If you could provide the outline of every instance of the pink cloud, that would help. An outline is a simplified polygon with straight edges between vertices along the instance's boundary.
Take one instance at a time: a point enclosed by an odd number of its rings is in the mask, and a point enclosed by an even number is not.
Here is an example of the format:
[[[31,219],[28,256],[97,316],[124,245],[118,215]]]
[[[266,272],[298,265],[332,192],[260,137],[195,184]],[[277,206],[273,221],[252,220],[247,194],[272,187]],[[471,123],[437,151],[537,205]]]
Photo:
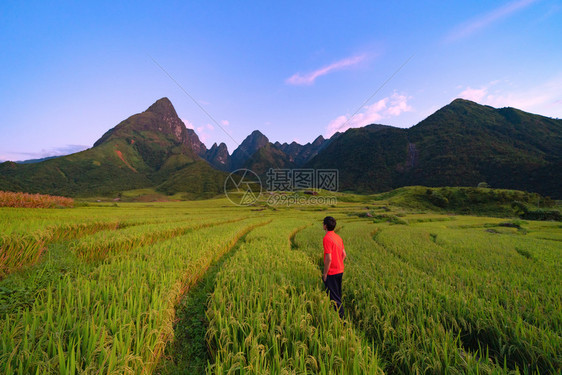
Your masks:
[[[478,89],[470,88],[472,87],[468,87],[459,93],[458,97],[480,103],[481,102],[483,98],[485,98],[488,93],[488,89],[487,87],[483,87]]]
[[[193,128],[195,127],[191,127],[191,129],[195,130],[201,142],[205,143],[205,144],[213,138],[214,138],[215,133],[215,128],[212,124],[208,123],[207,124]],[[194,126],[190,123],[189,124],[190,126]],[[190,128],[189,125],[188,128]]]
[[[360,55],[358,56],[350,57],[333,63],[327,66],[321,68],[309,73],[305,74],[297,73],[285,80],[286,84],[295,85],[309,85],[313,84],[315,80],[319,77],[323,76],[331,72],[343,69],[357,64],[363,61],[367,57],[364,55]]]
[[[445,42],[452,42],[468,36],[516,12],[517,11],[527,7],[538,0],[517,0],[509,2],[505,5],[500,7],[460,25],[449,33],[445,38]]]
[[[330,137],[337,132],[343,132],[350,128],[360,127],[387,119],[398,116],[402,113],[412,111],[412,107],[408,104],[408,100],[412,98],[401,94],[395,93],[390,96],[382,99],[368,106],[365,106],[362,111],[356,114],[352,117],[348,114],[339,116],[330,122],[326,129],[326,136]]]
[[[493,81],[485,85],[478,89],[467,87],[458,94],[457,97],[475,101],[481,104],[489,105],[495,107],[514,107],[528,112],[539,113],[546,116],[558,117],[562,116],[562,109],[559,104],[562,96],[562,72],[546,81],[530,87],[513,87],[510,85],[506,86],[504,82]]]
[[[208,140],[208,135],[206,132],[207,129],[203,126],[200,126],[196,128],[196,133],[198,136],[201,142],[206,143]]]
[[[181,120],[184,124],[186,127],[186,128],[194,130],[195,129],[194,126],[189,120],[185,119],[181,119]]]

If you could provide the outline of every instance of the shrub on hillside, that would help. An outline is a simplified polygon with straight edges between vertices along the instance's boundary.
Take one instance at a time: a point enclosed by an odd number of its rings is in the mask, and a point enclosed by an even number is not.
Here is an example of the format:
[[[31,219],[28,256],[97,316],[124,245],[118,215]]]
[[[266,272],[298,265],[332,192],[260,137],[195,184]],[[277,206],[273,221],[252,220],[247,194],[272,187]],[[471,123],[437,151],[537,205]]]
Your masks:
[[[387,222],[391,224],[408,225],[408,223],[406,220],[402,219],[395,215],[387,214],[379,214],[373,216],[373,222],[376,223]]]
[[[558,210],[539,209],[535,210],[531,210],[525,213],[521,217],[522,219],[535,220],[547,220],[562,221],[562,214]]]
[[[514,201],[512,204],[512,208],[514,209],[515,213],[523,219],[534,220],[549,220],[562,221],[562,215],[559,210],[549,209],[539,209],[533,210],[529,209],[527,205],[522,202],[518,201]]]
[[[449,200],[440,193],[440,192],[429,189],[426,192],[426,196],[429,201],[430,202],[434,205],[438,207],[443,208],[447,207],[449,203]]]

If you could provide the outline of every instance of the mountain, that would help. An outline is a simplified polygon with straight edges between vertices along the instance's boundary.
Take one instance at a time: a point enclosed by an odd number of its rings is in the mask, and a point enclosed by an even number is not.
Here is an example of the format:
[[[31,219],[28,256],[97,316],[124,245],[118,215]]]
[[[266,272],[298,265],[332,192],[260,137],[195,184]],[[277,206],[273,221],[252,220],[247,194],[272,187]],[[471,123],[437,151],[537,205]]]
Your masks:
[[[201,143],[193,130],[186,128],[184,124],[179,118],[172,104],[168,98],[162,98],[154,103],[145,111],[130,117],[105,133],[99,140],[94,143],[94,148],[98,147],[113,141],[124,141],[141,156],[144,163],[155,169],[159,169],[171,154],[185,154],[195,158],[200,152]]]
[[[107,132],[88,150],[31,164],[0,163],[0,190],[20,191],[71,196],[113,195],[122,191],[141,188],[153,188],[165,194],[184,193],[185,197],[199,198],[221,193],[227,173],[242,167],[251,169],[263,177],[270,168],[294,168],[337,169],[339,173],[339,189],[367,193],[381,192],[403,186],[420,185],[435,187],[446,186],[475,186],[485,181],[493,188],[526,190],[562,199],[562,121],[510,108],[495,108],[460,99],[455,100],[412,127],[408,129],[376,124],[337,133],[327,140],[321,136],[306,144],[272,142],[258,130],[253,131],[230,156],[224,143],[207,148],[192,129],[186,129],[168,98],[161,98],[144,111],[129,117]]]
[[[408,143],[406,130],[384,125],[373,124],[360,128],[353,128],[340,135],[324,148],[304,166],[308,168],[321,169],[338,169],[340,190],[352,190],[360,192],[380,192],[392,189],[401,174],[400,170],[406,166],[404,162],[407,158]]]
[[[312,168],[337,168],[340,172],[340,189],[367,192],[378,192],[406,185],[443,186],[474,186],[484,181],[494,188],[511,188],[531,191],[562,199],[562,121],[509,108],[496,109],[466,100],[456,99],[413,127],[405,129],[377,125],[348,130],[321,151],[304,166]]]
[[[189,149],[202,158],[206,158],[207,150],[207,149],[204,143],[200,141],[199,137],[197,135],[193,129],[186,128],[187,134],[187,136],[186,143]]]
[[[414,168],[406,183],[423,183],[435,186],[441,186],[445,184],[474,185],[481,181],[485,181],[495,188],[515,188],[538,192],[545,195],[561,197],[562,165],[562,121],[529,113],[513,108],[505,108],[497,109],[458,98],[409,130],[409,139],[418,149],[418,165]]]
[[[21,164],[29,164],[36,163],[52,159],[56,158],[61,156],[62,155],[57,155],[55,156],[50,156],[42,158],[36,159],[31,159],[20,161],[16,161],[16,163]]]
[[[324,147],[330,142],[320,135],[312,143],[308,143],[304,145],[301,145],[294,141],[291,144],[275,142],[274,146],[278,149],[282,151],[288,156],[289,160],[297,165],[302,165],[313,157]]]
[[[298,167],[295,163],[291,161],[289,156],[279,149],[275,147],[272,143],[268,142],[267,144],[255,152],[243,165],[243,167],[251,170],[260,176],[264,176],[270,168],[277,169],[285,169]]]
[[[12,190],[73,196],[110,195],[125,190],[149,187],[168,193],[181,192],[199,193],[204,190],[208,193],[218,193],[222,191],[222,183],[217,182],[225,177],[224,173],[216,170],[199,156],[207,150],[197,146],[201,144],[195,133],[186,128],[178,116],[171,102],[166,98],[162,98],[150,106],[146,111],[133,115],[105,133],[90,149],[73,154],[32,164],[18,164],[7,162],[0,164],[0,190]],[[196,174],[198,178],[190,179],[182,178],[191,174]],[[173,184],[163,184],[169,180],[175,180]]]
[[[231,171],[242,167],[250,169],[259,174],[263,174],[268,168],[296,168],[301,166],[313,157],[339,135],[338,133],[328,140],[319,135],[313,142],[302,145],[295,142],[282,144],[279,142],[271,143],[267,137],[257,130],[254,130],[232,154],[230,168]],[[207,160],[211,161],[208,157]]]
[[[250,135],[246,137],[236,150],[232,153],[231,160],[231,170],[235,170],[241,168],[250,157],[257,151],[261,148],[267,145],[269,142],[268,138],[264,135],[258,130],[254,130]]]
[[[231,158],[228,152],[227,147],[225,143],[221,143],[217,146],[215,142],[212,147],[207,151],[205,155],[205,159],[214,167],[220,170],[225,171],[231,171]]]

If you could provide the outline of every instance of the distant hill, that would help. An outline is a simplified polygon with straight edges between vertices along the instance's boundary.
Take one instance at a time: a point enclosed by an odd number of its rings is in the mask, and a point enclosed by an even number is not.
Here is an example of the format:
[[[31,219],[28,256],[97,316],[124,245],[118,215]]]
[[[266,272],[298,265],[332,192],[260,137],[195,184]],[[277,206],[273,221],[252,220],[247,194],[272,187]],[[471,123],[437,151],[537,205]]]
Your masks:
[[[267,137],[258,130],[255,130],[248,136],[232,154],[231,171],[240,168],[246,168],[252,170],[260,175],[264,175],[271,168],[275,169],[284,168],[300,168],[339,135],[339,133],[328,140],[319,135],[313,142],[302,145],[295,142],[282,144],[279,142],[271,143]]]
[[[50,156],[42,158],[36,159],[29,159],[21,161],[16,161],[16,163],[21,164],[27,164],[36,163],[52,159],[56,158],[61,156],[62,155],[57,155],[55,156]]]
[[[458,98],[411,128],[402,129],[377,125],[347,130],[304,166],[315,168],[337,168],[340,172],[340,189],[367,192],[379,192],[407,185],[440,186],[475,186],[481,182],[486,182],[493,188],[517,189],[531,191],[561,199],[562,193],[562,121],[525,112],[512,108],[497,109]]]
[[[283,143],[275,142],[274,145],[276,148],[282,151],[289,157],[289,161],[298,165],[302,165],[318,154],[318,152],[326,146],[330,141],[325,139],[324,137],[320,135],[312,143],[308,143],[304,145],[301,145],[296,142],[289,143]],[[334,137],[331,139],[335,139]]]
[[[475,186],[484,181],[493,188],[526,190],[562,200],[562,121],[509,108],[496,109],[466,100],[456,99],[411,128],[406,129],[376,124],[350,129],[325,140],[321,135],[308,144],[271,142],[260,130],[253,131],[230,155],[224,143],[207,148],[192,129],[186,129],[168,98],[161,98],[142,113],[131,116],[106,132],[90,149],[69,155],[29,164],[0,163],[0,190],[32,192],[71,196],[114,195],[127,189],[152,188],[164,194],[185,193],[190,197],[205,197],[221,193],[228,172],[241,168],[248,168],[263,176],[269,168],[297,168],[338,169],[340,190],[368,193],[385,192],[402,186],[419,185],[432,187],[449,186]]]

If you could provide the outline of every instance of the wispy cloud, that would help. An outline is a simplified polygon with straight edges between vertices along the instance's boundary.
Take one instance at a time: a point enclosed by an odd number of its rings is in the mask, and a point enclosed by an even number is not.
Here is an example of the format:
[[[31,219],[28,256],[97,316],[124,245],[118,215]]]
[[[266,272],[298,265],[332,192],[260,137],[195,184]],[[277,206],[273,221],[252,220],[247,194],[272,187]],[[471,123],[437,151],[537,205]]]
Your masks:
[[[508,106],[518,108],[527,111],[554,117],[562,117],[562,108],[560,104],[562,101],[562,73],[561,73],[535,86],[520,88],[508,86],[506,82],[502,82],[494,81],[476,88],[468,87],[463,88],[456,97],[459,97],[495,107],[504,107]]]
[[[557,13],[561,10],[562,10],[562,5],[560,4],[551,4],[549,8],[545,14],[540,18],[535,21],[539,24],[545,21],[549,18]]]
[[[488,93],[489,87],[489,85],[478,88],[466,87],[465,89],[458,94],[458,97],[476,102],[481,103]]]
[[[303,74],[299,72],[288,78],[285,82],[291,85],[309,85],[313,84],[316,79],[320,77],[328,74],[335,71],[344,69],[350,67],[359,63],[366,59],[366,55],[359,55],[350,57],[340,60],[309,73]]]
[[[25,160],[40,159],[53,156],[62,156],[67,155],[85,150],[90,147],[83,145],[75,145],[71,144],[67,145],[58,147],[43,149],[37,152],[8,151],[7,154],[0,156],[0,159],[4,160],[25,161]]]
[[[402,94],[395,93],[392,95],[382,99],[368,106],[365,106],[362,111],[358,113],[350,119],[350,114],[343,115],[339,116],[330,122],[326,129],[326,136],[330,137],[337,132],[342,132],[350,128],[360,127],[393,117],[399,116],[401,113],[412,111],[412,107],[407,102],[412,98]]]
[[[453,29],[444,39],[445,42],[452,42],[469,36],[480,30],[485,28],[498,21],[507,17],[520,10],[525,8],[538,1],[539,0],[516,0],[508,3],[487,13],[466,22]]]

